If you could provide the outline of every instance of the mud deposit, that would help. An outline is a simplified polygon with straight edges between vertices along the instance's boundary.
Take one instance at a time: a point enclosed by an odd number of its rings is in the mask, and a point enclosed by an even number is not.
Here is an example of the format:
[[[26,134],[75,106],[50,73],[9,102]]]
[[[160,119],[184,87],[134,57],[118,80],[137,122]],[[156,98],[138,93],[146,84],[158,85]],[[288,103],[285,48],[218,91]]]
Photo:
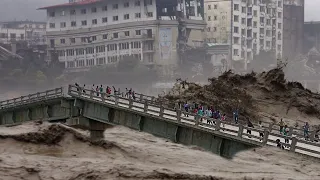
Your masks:
[[[0,127],[0,180],[7,180],[113,180],[130,179],[134,180],[143,179],[149,180],[164,179],[228,180],[253,179],[273,179],[277,180],[284,179],[310,180],[319,178],[320,164],[319,160],[288,153],[272,148],[256,149],[238,154],[231,161],[193,147],[188,147],[170,142],[153,136],[149,134],[137,132],[123,127],[108,128],[105,133],[105,140],[92,142],[88,137],[88,132],[71,128],[60,124],[56,125],[30,123],[13,127]]]

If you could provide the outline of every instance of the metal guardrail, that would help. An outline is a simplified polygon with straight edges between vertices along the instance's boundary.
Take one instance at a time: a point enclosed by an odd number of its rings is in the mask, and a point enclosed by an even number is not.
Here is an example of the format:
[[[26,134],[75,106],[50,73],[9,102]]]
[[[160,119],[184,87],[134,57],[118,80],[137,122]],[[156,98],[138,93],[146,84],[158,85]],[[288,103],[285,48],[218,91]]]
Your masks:
[[[71,96],[96,101],[107,104],[112,104],[124,108],[128,108],[132,111],[136,111],[139,113],[146,113],[158,116],[168,121],[175,121],[180,124],[186,124],[191,125],[195,128],[206,129],[204,130],[215,131],[224,134],[227,136],[232,135],[241,138],[245,140],[254,140],[262,146],[267,144],[270,145],[275,145],[277,139],[288,139],[289,143],[281,143],[286,147],[288,147],[290,151],[320,157],[320,144],[313,142],[303,140],[296,137],[300,136],[293,131],[292,130],[290,135],[286,136],[280,135],[282,134],[272,132],[273,126],[262,128],[253,128],[247,127],[241,124],[237,124],[230,122],[221,121],[216,119],[205,118],[213,123],[210,124],[203,122],[199,116],[190,113],[182,112],[181,109],[174,109],[166,108],[160,104],[151,103],[151,99],[148,99],[153,96],[145,96],[149,98],[144,99],[143,96],[134,100],[130,98],[122,97],[122,93],[118,93],[114,95],[103,93],[99,93],[99,95],[93,90],[83,89],[69,84],[68,93]],[[244,133],[244,130],[250,130],[257,134],[251,133],[253,134]],[[258,136],[262,132],[263,137]],[[185,116],[189,114],[189,117]],[[139,104],[143,106],[139,106]]]
[[[63,95],[63,88],[61,87],[59,88],[57,88],[45,91],[27,95],[16,98],[10,99],[4,101],[0,101],[0,109],[5,109],[20,105],[28,104],[30,103],[37,102],[41,101],[55,98],[64,96]]]

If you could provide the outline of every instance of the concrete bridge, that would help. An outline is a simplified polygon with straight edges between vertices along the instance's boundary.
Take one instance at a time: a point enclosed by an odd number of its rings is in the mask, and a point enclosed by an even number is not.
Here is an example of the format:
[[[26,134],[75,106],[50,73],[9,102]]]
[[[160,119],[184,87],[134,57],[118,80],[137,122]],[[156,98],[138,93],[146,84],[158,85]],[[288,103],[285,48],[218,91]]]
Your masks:
[[[163,104],[155,103],[155,97],[139,94],[136,100],[130,99],[123,97],[123,93],[107,96],[104,92],[102,95],[90,90],[79,89],[73,85],[69,85],[67,94],[63,94],[63,88],[59,88],[4,101],[0,102],[0,125],[12,125],[34,120],[45,120],[51,122],[57,122],[62,121],[71,126],[77,126],[89,129],[91,133],[91,137],[95,139],[103,137],[103,133],[106,127],[112,125],[122,125],[138,131],[143,131],[161,137],[169,139],[174,142],[189,145],[193,145],[201,147],[207,150],[225,157],[231,157],[238,152],[244,150],[265,145],[276,145],[276,139],[281,139],[283,142],[284,137],[279,134],[278,128],[271,124],[267,124],[262,128],[249,128],[241,124],[234,124],[230,122],[225,122],[223,127],[220,121],[212,119],[216,125],[209,125],[205,122],[200,122],[200,118],[190,113],[188,118],[179,108],[172,109]],[[290,142],[286,145],[289,151],[310,155],[316,157],[320,157],[320,146],[317,142],[306,141],[301,138],[301,133],[299,129],[290,128],[290,132],[288,138]],[[244,132],[248,129],[252,130],[251,136]],[[259,137],[259,132],[264,133],[264,138]],[[314,141],[314,133],[312,133],[311,140]]]

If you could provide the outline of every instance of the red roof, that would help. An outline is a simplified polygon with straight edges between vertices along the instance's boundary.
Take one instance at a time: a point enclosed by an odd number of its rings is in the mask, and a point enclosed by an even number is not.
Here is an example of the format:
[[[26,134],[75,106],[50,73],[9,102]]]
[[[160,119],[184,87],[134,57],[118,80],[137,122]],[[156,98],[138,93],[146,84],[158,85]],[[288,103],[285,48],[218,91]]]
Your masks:
[[[39,10],[46,9],[61,7],[79,6],[84,5],[93,4],[101,1],[103,0],[84,0],[80,1],[71,3],[67,3],[61,4],[50,6],[39,8]]]

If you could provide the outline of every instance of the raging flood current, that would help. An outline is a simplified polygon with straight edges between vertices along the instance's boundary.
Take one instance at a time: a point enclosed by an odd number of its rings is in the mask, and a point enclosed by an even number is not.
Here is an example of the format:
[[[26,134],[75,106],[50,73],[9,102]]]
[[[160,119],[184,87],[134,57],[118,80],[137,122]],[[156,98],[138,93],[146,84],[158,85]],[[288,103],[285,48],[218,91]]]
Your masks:
[[[273,179],[277,180],[286,179],[309,180],[320,179],[319,173],[320,167],[319,160],[282,151],[271,147],[261,148],[239,153],[232,159],[226,159],[195,147],[190,147],[176,144],[164,139],[158,138],[152,135],[136,131],[120,126],[109,128],[105,131],[105,139],[93,142],[88,137],[89,133],[86,131],[74,129],[61,124],[38,124],[30,123],[12,127],[0,127],[0,180],[115,180],[128,179],[137,180],[144,179],[148,180],[163,179],[195,179],[199,180],[250,179]]]

